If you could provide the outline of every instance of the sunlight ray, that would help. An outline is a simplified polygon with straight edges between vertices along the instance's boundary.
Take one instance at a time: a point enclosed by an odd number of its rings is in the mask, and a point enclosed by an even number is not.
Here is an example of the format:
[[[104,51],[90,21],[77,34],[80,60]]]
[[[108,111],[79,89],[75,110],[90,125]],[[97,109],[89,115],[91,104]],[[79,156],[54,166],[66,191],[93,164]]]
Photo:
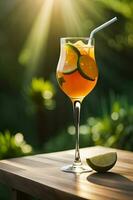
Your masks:
[[[92,19],[93,16],[94,20],[96,18],[100,20],[102,20],[104,17],[104,12],[102,8],[102,7],[99,6],[100,2],[99,0],[94,1],[88,0],[80,0],[78,1],[82,4],[82,8],[84,8],[86,13],[87,11],[88,13],[88,17],[89,15]]]
[[[44,48],[45,49],[49,31],[51,19],[51,17],[53,5],[54,0],[45,0],[43,5],[42,6],[41,11],[40,11],[29,35],[26,43],[24,47],[24,48],[20,54],[19,58],[19,62],[24,65],[28,66],[28,68],[30,76],[32,76],[36,70],[37,67],[42,56],[42,49],[44,52]]]
[[[83,30],[81,28],[82,21],[84,18],[84,17],[81,13],[77,12],[75,12],[75,10],[73,2],[70,0],[66,0],[68,1],[64,1],[61,3],[62,11],[63,14],[62,14],[64,21],[67,34],[70,34],[70,30],[73,33],[77,32],[77,35],[81,35],[83,32]]]

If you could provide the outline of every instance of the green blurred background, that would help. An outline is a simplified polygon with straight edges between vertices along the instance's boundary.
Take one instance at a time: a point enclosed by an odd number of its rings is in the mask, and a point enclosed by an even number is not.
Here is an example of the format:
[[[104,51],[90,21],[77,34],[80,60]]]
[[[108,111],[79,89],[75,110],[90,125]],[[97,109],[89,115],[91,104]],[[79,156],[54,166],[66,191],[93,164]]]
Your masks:
[[[90,31],[94,28],[115,16],[118,16],[118,21],[109,27],[100,32],[95,35],[96,53],[96,58],[99,69],[99,79],[96,87],[83,101],[81,113],[80,142],[81,147],[96,145],[102,145],[133,151],[133,80],[132,76],[133,72],[132,56],[133,48],[133,1],[127,0],[65,0],[1,0],[0,3],[0,133],[0,159],[38,153],[49,152],[74,148],[74,131],[72,109],[71,102],[59,88],[56,81],[55,73],[60,51],[59,47],[60,37],[75,36],[89,36]],[[0,199],[7,199],[3,192],[0,193],[4,195]]]
[[[118,16],[118,21],[109,27],[100,32],[95,35],[96,53],[96,58],[99,69],[99,79],[97,85],[91,94],[86,97],[82,105],[81,114],[81,146],[100,144],[112,146],[132,150],[131,139],[131,133],[133,133],[132,120],[132,104],[133,94],[132,90],[133,82],[132,76],[133,72],[132,62],[133,36],[133,3],[127,0],[123,1],[115,0],[99,0],[92,1],[88,0],[71,0],[73,1],[53,0],[24,0],[0,1],[0,85],[0,125],[1,137],[4,137],[0,141],[7,143],[6,138],[10,138],[14,135],[19,132],[18,137],[21,141],[23,133],[25,139],[33,148],[33,152],[42,151],[40,152],[61,150],[74,147],[68,141],[69,137],[73,137],[73,125],[72,106],[70,101],[59,88],[56,81],[55,73],[60,51],[59,47],[60,37],[73,36],[89,36],[90,31],[94,28],[115,16]],[[125,140],[124,144],[114,137],[122,138],[126,136],[129,141]],[[4,151],[7,147],[3,147],[3,156],[1,151],[1,158],[9,156]],[[14,148],[19,145],[14,140]],[[92,122],[92,130],[91,128],[90,119]],[[82,140],[85,136],[85,142]]]

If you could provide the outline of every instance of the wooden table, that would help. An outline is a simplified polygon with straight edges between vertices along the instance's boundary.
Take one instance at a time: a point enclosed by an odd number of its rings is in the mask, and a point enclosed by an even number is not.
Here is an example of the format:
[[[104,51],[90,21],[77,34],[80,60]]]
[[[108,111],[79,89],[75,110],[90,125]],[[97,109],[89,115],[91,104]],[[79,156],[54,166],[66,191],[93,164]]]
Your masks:
[[[64,165],[72,163],[74,155],[74,150],[46,154],[42,154],[12,159],[2,160],[0,162],[0,182],[3,183],[12,188],[12,200],[22,200],[30,199],[30,196],[36,197],[37,199],[46,200],[84,200],[88,199],[95,200],[133,200],[133,153],[125,151],[101,147],[91,147],[87,148],[81,149],[81,153],[82,159],[84,162],[86,157],[100,153],[112,151],[117,151],[118,156],[118,160],[114,168],[107,173],[102,174],[98,174],[94,172],[77,175],[63,172],[59,169]]]

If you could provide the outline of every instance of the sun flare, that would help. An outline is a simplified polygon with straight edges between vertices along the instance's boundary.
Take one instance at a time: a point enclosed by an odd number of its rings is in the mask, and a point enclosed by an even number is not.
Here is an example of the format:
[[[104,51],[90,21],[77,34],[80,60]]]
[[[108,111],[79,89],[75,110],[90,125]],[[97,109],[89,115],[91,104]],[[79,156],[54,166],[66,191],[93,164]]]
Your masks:
[[[32,28],[29,34],[25,45],[19,57],[19,59],[20,63],[24,65],[29,66],[31,76],[35,71],[42,54],[42,49],[44,50],[47,40],[49,32],[49,28],[50,26],[52,9],[54,0],[45,0],[43,4],[39,14],[36,19]]]
[[[92,25],[90,20],[89,18],[90,21],[86,21],[86,16],[84,11],[86,7],[88,10],[93,6],[90,0],[88,6],[88,1],[84,0],[83,1],[79,0],[78,4],[76,0],[66,0],[68,1],[60,0],[39,0],[39,6],[41,3],[41,8],[37,15],[33,25],[26,40],[25,44],[19,56],[19,62],[23,65],[28,66],[27,69],[27,75],[31,77],[32,77],[34,73],[35,73],[39,66],[39,63],[43,57],[44,60],[45,56],[45,51],[48,41],[49,33],[50,35],[51,26],[55,27],[51,30],[56,30],[58,27],[54,24],[58,23],[59,27],[63,25],[65,34],[70,36],[71,35],[82,36],[86,29],[87,31],[87,35],[89,31],[86,25],[86,23],[90,23]],[[36,2],[33,6],[37,6],[37,2],[35,1]],[[83,9],[81,10],[81,4]]]

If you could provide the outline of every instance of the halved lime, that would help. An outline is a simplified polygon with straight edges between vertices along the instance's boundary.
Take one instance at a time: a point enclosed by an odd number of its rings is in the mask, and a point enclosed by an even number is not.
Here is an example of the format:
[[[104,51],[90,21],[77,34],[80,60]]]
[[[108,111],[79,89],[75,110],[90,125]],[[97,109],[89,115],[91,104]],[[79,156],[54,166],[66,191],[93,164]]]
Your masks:
[[[105,172],[112,168],[115,164],[117,160],[117,153],[115,152],[110,152],[108,153],[99,155],[89,158],[86,159],[87,164],[93,169],[98,172]]]
[[[79,57],[78,64],[78,69],[81,75],[86,79],[93,81],[98,77],[98,72],[96,63],[94,59],[93,59],[88,55],[82,55]]]
[[[70,74],[77,70],[77,66],[78,60],[80,53],[78,49],[73,45],[71,43],[67,43],[66,45],[65,43],[65,53],[66,51],[65,60],[65,64],[63,70],[63,74]]]

